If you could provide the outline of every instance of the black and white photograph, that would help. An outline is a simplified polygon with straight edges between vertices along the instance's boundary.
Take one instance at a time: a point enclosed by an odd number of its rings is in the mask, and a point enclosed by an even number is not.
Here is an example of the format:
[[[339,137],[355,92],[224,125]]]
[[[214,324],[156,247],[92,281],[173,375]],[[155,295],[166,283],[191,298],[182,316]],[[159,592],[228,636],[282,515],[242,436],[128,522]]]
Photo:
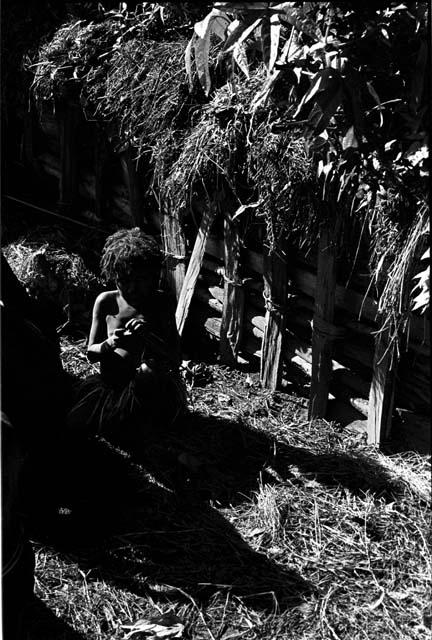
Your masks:
[[[429,138],[431,111],[431,2],[377,0],[373,2],[160,2],[1,0],[1,288],[1,640],[430,640],[432,628],[431,583],[430,213]]]

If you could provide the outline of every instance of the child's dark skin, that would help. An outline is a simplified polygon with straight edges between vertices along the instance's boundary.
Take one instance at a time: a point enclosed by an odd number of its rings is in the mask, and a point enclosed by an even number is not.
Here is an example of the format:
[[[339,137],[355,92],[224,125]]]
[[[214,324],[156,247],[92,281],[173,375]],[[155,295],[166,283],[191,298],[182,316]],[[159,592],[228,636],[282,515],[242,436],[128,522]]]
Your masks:
[[[117,281],[117,290],[101,293],[95,302],[87,352],[89,360],[93,362],[101,361],[101,374],[104,375],[104,369],[113,367],[113,358],[104,358],[105,354],[114,353],[132,367],[138,369],[138,373],[144,377],[153,373],[147,362],[142,362],[149,327],[148,320],[149,312],[152,308],[152,297],[157,289],[159,277],[159,267],[147,267],[129,278],[127,282]],[[162,355],[169,355],[162,348]]]

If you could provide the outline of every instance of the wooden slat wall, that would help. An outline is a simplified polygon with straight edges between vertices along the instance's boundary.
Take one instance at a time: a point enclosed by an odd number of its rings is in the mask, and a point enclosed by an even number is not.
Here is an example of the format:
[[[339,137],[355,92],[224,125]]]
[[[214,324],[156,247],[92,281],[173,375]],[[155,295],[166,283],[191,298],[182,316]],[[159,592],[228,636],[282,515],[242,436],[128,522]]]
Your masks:
[[[384,342],[375,341],[377,304],[373,298],[336,283],[334,256],[329,248],[337,230],[328,228],[323,234],[318,258],[304,257],[278,265],[269,263],[263,254],[250,250],[240,250],[238,229],[227,215],[223,239],[209,234],[218,207],[210,206],[204,214],[191,256],[186,256],[186,242],[181,222],[175,212],[169,210],[168,203],[159,222],[168,262],[172,258],[167,278],[178,299],[177,322],[181,333],[184,327],[192,300],[192,319],[221,339],[221,354],[224,361],[234,364],[239,352],[263,358],[261,372],[262,382],[273,390],[279,383],[282,359],[298,363],[312,375],[313,398],[320,400],[311,407],[311,415],[324,415],[328,391],[347,400],[353,397],[370,398],[368,437],[371,442],[380,442],[389,431],[388,417],[392,404],[425,413],[430,410],[430,336],[428,319],[414,315],[411,320],[409,349],[404,357],[410,367],[410,375],[398,374],[398,384],[394,384],[396,371],[390,368],[389,360],[383,356]],[[124,183],[111,180],[108,184],[104,176],[105,151],[101,140],[92,176],[81,175],[81,187],[95,203],[96,214],[101,215],[108,200],[121,223],[141,224],[142,215],[139,177],[134,168],[132,154],[124,159]],[[69,206],[76,198],[76,150],[72,133],[76,125],[75,114],[65,111],[56,122],[47,122],[44,131],[50,142],[36,160],[43,170],[58,178],[60,201]],[[315,313],[315,328],[319,321],[336,330],[325,345],[320,343],[318,332],[311,329]],[[264,307],[264,288],[269,299],[277,300],[278,309],[270,311]],[[281,313],[288,301],[287,284],[295,293],[289,313]],[[32,131],[26,131],[26,139],[31,141]]]

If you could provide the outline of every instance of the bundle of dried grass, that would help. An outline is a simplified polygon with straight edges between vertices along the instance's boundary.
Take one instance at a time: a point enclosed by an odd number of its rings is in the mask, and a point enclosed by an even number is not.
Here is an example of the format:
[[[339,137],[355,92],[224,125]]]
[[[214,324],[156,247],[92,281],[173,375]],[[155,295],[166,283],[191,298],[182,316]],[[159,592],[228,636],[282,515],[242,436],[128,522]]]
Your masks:
[[[215,91],[209,104],[203,106],[192,115],[190,130],[186,132],[182,140],[181,151],[163,185],[165,192],[175,205],[181,209],[188,207],[195,192],[211,197],[224,184],[241,203],[240,194],[247,189],[246,150],[248,133],[252,124],[253,114],[251,108],[252,97],[264,81],[265,71],[261,66],[251,77],[247,83],[235,78]]]
[[[37,62],[29,66],[36,69],[31,89],[38,103],[44,101],[67,97],[77,100],[83,82],[90,70],[94,67],[103,67],[103,58],[111,51],[124,28],[122,23],[114,19],[109,19],[97,23],[80,20],[66,23],[56,31],[51,39],[39,48]]]
[[[307,145],[302,132],[299,128],[273,134],[271,117],[266,121],[255,128],[249,153],[248,163],[249,179],[251,183],[257,185],[258,195],[261,205],[258,213],[265,219],[267,230],[267,240],[270,251],[277,249],[282,238],[289,237],[291,243],[301,247],[310,247],[315,243],[318,230],[319,213],[316,200],[317,183],[314,163],[308,152]]]
[[[102,288],[102,281],[96,273],[87,267],[82,257],[71,249],[63,233],[55,230],[45,230],[22,237],[6,246],[4,252],[7,259],[17,277],[23,284],[31,296],[37,299],[49,300],[58,305],[63,305],[69,302],[69,297],[72,290],[81,292],[83,300],[90,293],[98,291]]]
[[[174,130],[180,127],[185,119],[189,97],[183,69],[183,56],[185,41],[161,42],[148,41],[136,37],[125,43],[111,56],[106,68],[96,67],[88,74],[83,92],[83,98],[93,117],[106,121],[113,121],[117,124],[118,134],[123,143],[128,142],[136,148],[138,157],[158,143],[159,137],[167,130]]]
[[[379,292],[378,307],[378,314],[381,320],[382,330],[388,333],[390,339],[399,351],[402,337],[408,335],[412,304],[413,277],[421,255],[427,245],[430,229],[429,208],[426,202],[421,204],[409,223],[401,224],[401,211],[397,208],[402,208],[403,204],[398,196],[394,194],[392,200],[387,199],[384,204],[378,205],[376,212],[376,221],[372,221],[372,226],[375,231],[371,257],[373,280],[377,286]],[[392,205],[390,209],[386,208],[388,204]]]

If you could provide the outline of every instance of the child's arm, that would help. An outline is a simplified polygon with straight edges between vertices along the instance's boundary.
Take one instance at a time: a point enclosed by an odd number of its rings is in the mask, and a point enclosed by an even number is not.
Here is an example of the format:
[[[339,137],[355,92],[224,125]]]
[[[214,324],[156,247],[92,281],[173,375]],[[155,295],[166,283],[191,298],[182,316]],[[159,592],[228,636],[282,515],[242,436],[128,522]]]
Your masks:
[[[92,322],[87,348],[87,356],[90,362],[100,361],[104,354],[111,352],[116,348],[119,337],[123,330],[119,329],[114,332],[114,335],[108,338],[106,324],[106,317],[111,309],[114,292],[104,292],[98,296],[93,307]]]
[[[157,301],[160,306],[158,315],[159,321],[156,326],[148,324],[143,318],[132,318],[126,325],[127,334],[131,333],[141,338],[152,354],[151,359],[155,360],[155,364],[159,363],[170,368],[177,369],[180,365],[181,361],[180,354],[180,342],[175,320],[175,303],[173,299],[165,295]],[[150,327],[155,330],[153,332]]]

